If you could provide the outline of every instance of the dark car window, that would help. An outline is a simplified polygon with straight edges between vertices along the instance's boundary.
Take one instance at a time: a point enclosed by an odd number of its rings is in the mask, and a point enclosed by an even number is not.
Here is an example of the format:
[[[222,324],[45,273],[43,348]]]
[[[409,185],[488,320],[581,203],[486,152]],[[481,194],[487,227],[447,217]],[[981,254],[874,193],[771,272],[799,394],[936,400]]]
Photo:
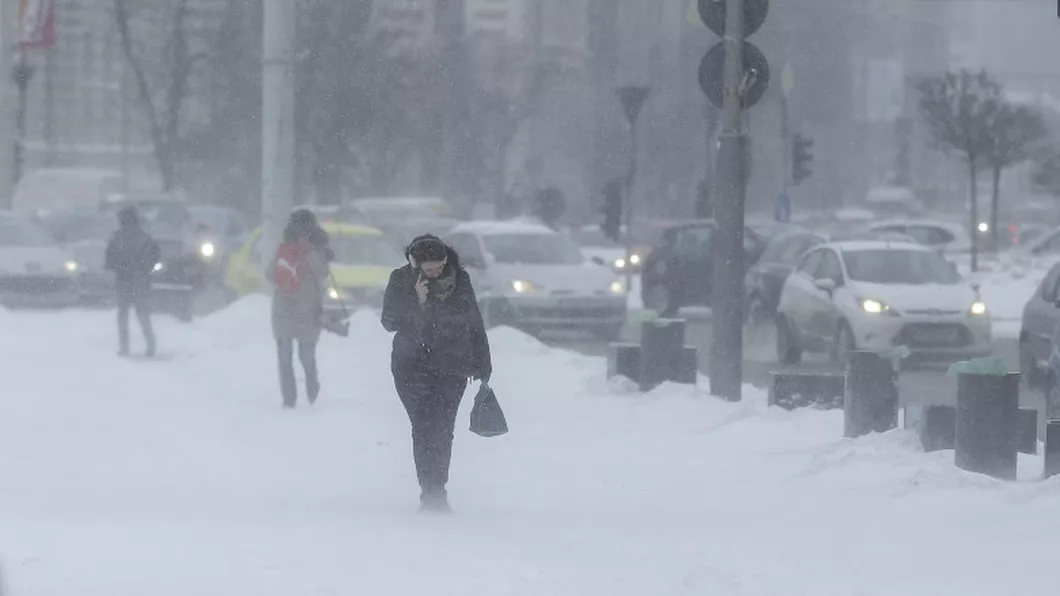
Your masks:
[[[1051,269],[1043,280],[1040,286],[1039,291],[1040,296],[1043,301],[1051,303],[1055,302],[1057,297],[1057,287],[1060,280],[1060,263]]]
[[[1060,232],[1054,232],[1054,233],[1034,247],[1033,252],[1036,254],[1053,254],[1060,253]]]
[[[815,276],[816,279],[832,279],[837,287],[843,285],[843,277],[842,266],[836,254],[830,250],[822,250],[822,259]]]
[[[792,265],[798,261],[808,250],[822,242],[818,237],[806,235],[779,238],[769,243],[761,258],[762,262]]]
[[[930,245],[949,243],[955,241],[955,236],[947,230],[936,226],[924,226],[916,225],[909,227],[906,233],[917,241],[918,243]]]
[[[803,259],[798,269],[799,273],[803,273],[812,278],[816,278],[815,277],[823,256],[823,250],[818,250],[806,255]]]
[[[680,256],[691,257],[703,256],[710,253],[710,247],[714,232],[713,227],[704,227],[682,229],[677,235],[675,245],[676,251]]]

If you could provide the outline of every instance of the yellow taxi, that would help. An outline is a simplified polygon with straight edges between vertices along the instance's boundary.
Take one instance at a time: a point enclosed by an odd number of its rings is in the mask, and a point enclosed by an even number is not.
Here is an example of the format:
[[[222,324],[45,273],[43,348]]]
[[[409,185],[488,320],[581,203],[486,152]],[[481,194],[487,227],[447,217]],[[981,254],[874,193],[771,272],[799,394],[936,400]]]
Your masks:
[[[405,262],[402,254],[387,238],[381,230],[367,226],[326,221],[321,223],[321,227],[328,233],[335,258],[331,265],[332,278],[328,292],[326,308],[330,310],[340,310],[362,306],[381,307],[383,294],[391,271]],[[267,258],[261,253],[260,241],[263,231],[260,227],[249,234],[243,246],[233,253],[229,261],[226,284],[237,298],[253,293],[267,291],[268,287],[264,277],[264,269],[272,255]]]

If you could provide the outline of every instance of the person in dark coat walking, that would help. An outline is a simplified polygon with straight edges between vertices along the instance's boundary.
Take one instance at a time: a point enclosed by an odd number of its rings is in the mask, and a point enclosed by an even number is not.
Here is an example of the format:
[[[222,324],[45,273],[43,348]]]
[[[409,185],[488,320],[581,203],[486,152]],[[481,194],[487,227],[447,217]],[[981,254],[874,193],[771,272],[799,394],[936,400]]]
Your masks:
[[[408,264],[392,272],[384,297],[382,324],[387,331],[394,332],[391,367],[397,392],[411,422],[414,461],[421,490],[421,509],[444,512],[449,510],[446,487],[448,481],[456,415],[469,378],[488,383],[492,370],[489,345],[483,321],[469,275],[462,267],[457,253],[432,234],[416,237],[406,250]]]
[[[133,206],[125,206],[119,211],[118,216],[120,227],[112,236],[106,248],[105,267],[114,273],[114,287],[117,305],[117,314],[120,354],[126,357],[129,353],[129,334],[128,323],[130,308],[134,309],[145,339],[147,356],[154,356],[156,348],[156,341],[151,322],[149,305],[151,286],[150,276],[160,258],[160,247],[141,225],[138,211]]]
[[[284,408],[294,408],[297,400],[297,390],[293,362],[295,344],[304,371],[307,397],[310,404],[315,403],[320,391],[316,351],[323,324],[323,303],[329,272],[328,262],[333,255],[326,232],[319,225],[311,212],[301,209],[293,212],[284,231],[282,243],[271,263],[272,282],[274,286],[271,317],[273,333],[276,340],[281,391]]]

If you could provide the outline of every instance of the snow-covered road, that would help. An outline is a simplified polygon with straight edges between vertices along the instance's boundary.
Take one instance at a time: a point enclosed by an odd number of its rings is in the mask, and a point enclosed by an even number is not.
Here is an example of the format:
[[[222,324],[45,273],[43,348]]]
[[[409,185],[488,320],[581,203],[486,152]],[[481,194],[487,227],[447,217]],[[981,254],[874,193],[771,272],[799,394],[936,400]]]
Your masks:
[[[265,300],[254,297],[188,327],[160,319],[162,360],[118,360],[109,313],[0,314],[0,559],[10,596],[325,595],[576,595],[1050,596],[1055,590],[1055,552],[1060,534],[1060,479],[1038,483],[1039,459],[1021,459],[1021,482],[1006,484],[961,472],[952,466],[952,452],[924,454],[906,431],[843,441],[841,412],[770,410],[752,389],[742,404],[725,404],[689,387],[667,385],[644,397],[606,379],[604,360],[551,348],[510,329],[494,331],[495,386],[513,431],[505,437],[484,440],[466,431],[469,398],[460,416],[450,493],[456,514],[443,518],[419,515],[406,418],[393,390],[389,372],[389,340],[372,313],[357,314],[348,341],[328,336],[320,349],[324,391],[317,407],[281,411]]]

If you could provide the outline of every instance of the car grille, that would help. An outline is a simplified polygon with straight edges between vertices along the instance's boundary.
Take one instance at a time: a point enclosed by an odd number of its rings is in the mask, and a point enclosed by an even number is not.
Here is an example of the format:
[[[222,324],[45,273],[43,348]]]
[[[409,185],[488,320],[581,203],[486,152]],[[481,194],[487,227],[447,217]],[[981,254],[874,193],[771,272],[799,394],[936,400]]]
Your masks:
[[[966,346],[972,343],[972,336],[966,327],[960,324],[953,323],[943,324],[933,324],[921,323],[905,325],[895,338],[894,343],[911,347],[919,347],[954,348]]]
[[[611,307],[589,306],[585,307],[571,306],[519,306],[519,313],[527,317],[547,319],[611,319],[624,316],[624,309],[620,307]]]
[[[164,261],[172,260],[181,258],[186,252],[185,244],[181,241],[166,241],[157,241],[161,256],[161,260]]]
[[[70,278],[41,276],[16,276],[0,278],[0,292],[15,293],[29,295],[45,295],[70,291],[74,282]]]
[[[927,309],[922,309],[918,310],[907,310],[905,314],[921,316],[952,316],[961,314],[963,312],[959,310],[949,310]]]

